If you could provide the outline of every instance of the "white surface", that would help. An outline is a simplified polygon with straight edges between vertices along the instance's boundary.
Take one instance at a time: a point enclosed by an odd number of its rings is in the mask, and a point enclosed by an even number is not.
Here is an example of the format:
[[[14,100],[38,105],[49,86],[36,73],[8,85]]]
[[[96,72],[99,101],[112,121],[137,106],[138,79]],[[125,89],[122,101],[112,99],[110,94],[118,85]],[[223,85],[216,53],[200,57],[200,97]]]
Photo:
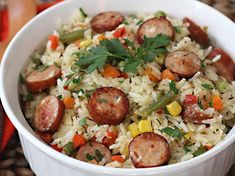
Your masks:
[[[93,165],[73,159],[53,150],[39,139],[37,137],[26,121],[19,106],[18,95],[18,84],[19,74],[22,68],[33,51],[45,41],[49,33],[60,26],[62,20],[64,24],[77,8],[83,7],[88,13],[92,15],[104,10],[114,10],[128,13],[141,12],[154,12],[160,9],[175,17],[182,18],[186,16],[191,18],[201,25],[209,26],[209,33],[212,40],[231,54],[235,52],[235,47],[233,46],[235,42],[235,27],[234,23],[224,16],[210,7],[194,0],[130,0],[71,0],[60,4],[42,13],[36,17],[23,28],[14,38],[8,48],[5,54],[1,65],[0,90],[2,102],[7,113],[19,132],[25,154],[34,172],[39,176],[65,176],[69,175],[74,176],[91,176],[95,175],[110,176],[128,176],[132,175],[141,176],[145,175],[152,176],[216,176],[224,176],[233,162],[235,154],[233,150],[235,137],[235,128],[232,129],[224,141],[209,151],[202,155],[191,160],[173,165],[164,166],[156,168],[142,169],[116,169]]]

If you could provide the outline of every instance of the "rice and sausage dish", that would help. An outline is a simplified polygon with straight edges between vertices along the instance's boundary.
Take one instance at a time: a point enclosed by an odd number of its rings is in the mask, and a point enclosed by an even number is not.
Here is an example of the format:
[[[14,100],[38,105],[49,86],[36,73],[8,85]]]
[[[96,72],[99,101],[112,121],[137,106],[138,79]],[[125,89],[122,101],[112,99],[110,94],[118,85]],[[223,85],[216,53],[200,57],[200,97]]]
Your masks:
[[[93,17],[88,16],[81,7],[75,14],[69,23],[62,25],[60,29],[51,32],[48,38],[46,46],[42,49],[35,51],[20,76],[20,97],[24,114],[27,120],[39,137],[57,151],[82,161],[105,166],[123,168],[142,168],[155,167],[185,161],[198,156],[211,149],[223,140],[235,122],[235,64],[231,57],[222,49],[212,44],[207,34],[207,27],[201,27],[189,18],[175,19],[162,11],[146,14],[133,14],[125,15],[119,12],[112,11],[99,13]]]

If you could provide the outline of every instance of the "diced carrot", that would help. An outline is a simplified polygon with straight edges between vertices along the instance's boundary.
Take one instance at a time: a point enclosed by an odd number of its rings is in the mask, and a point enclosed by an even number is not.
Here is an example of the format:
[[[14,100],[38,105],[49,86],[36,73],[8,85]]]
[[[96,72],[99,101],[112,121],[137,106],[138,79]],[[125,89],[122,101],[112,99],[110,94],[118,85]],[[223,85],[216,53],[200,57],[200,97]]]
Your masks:
[[[48,38],[49,41],[50,39],[51,43],[51,49],[54,50],[58,47],[59,40],[57,36],[53,35],[49,35]]]
[[[49,144],[50,143],[53,141],[52,134],[48,133],[44,133],[37,130],[36,133],[42,140]]]
[[[204,147],[208,150],[212,149],[214,147],[212,145],[208,144],[207,143]]]
[[[85,144],[85,140],[82,135],[80,135],[76,134],[75,136],[74,134],[73,140],[73,144],[74,148],[80,147]]]
[[[121,163],[124,163],[125,161],[125,159],[120,155],[115,155],[113,156],[112,157],[112,161],[117,161]]]
[[[52,148],[57,151],[61,153],[63,150],[62,148],[58,147],[58,145],[56,144],[51,145]]]
[[[121,75],[120,71],[116,68],[109,64],[106,64],[104,67],[102,74],[104,77],[108,77],[117,78]]]
[[[212,97],[212,104],[213,108],[217,111],[222,110],[224,107],[223,101],[219,96],[215,95]]]
[[[164,79],[175,80],[175,78],[173,74],[169,69],[165,69],[161,74],[161,79]]]
[[[152,74],[152,69],[151,68],[147,68],[144,70],[144,74],[148,76],[150,80],[154,82],[158,82],[159,80],[157,77]]]
[[[101,33],[98,37],[98,40],[101,41],[105,40],[107,38],[102,34]]]
[[[71,97],[65,97],[63,100],[64,106],[65,104],[66,109],[72,109],[75,103],[75,99]]]
[[[117,137],[118,137],[117,133],[112,132],[108,131],[107,130],[106,136],[103,138],[102,143],[107,146],[109,147],[111,145],[115,143]]]
[[[2,138],[0,142],[0,153],[4,151],[8,143],[14,134],[15,130],[15,127],[14,126],[9,119],[5,113],[6,112],[2,112],[4,113],[3,120],[3,129]]]
[[[125,35],[126,31],[125,27],[120,28],[116,29],[116,30],[113,34],[114,37],[117,38],[123,37]]]

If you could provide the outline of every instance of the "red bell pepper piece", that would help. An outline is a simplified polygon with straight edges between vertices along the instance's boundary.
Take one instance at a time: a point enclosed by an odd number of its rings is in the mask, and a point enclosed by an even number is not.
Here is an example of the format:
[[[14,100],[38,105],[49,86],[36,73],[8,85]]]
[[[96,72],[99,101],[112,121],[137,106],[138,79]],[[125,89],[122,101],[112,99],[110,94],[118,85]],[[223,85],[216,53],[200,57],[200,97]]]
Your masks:
[[[186,97],[183,103],[186,105],[195,104],[197,103],[197,97],[194,95],[188,94],[190,95],[186,95]]]

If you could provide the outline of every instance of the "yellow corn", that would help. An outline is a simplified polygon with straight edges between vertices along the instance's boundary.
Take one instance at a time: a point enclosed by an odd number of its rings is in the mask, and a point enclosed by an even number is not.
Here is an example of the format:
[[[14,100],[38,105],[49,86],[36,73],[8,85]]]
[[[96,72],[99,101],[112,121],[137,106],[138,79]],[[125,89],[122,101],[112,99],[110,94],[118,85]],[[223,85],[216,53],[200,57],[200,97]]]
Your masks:
[[[184,137],[189,140],[193,134],[193,132],[189,132],[185,134],[184,133]]]
[[[153,131],[151,123],[151,121],[147,120],[141,120],[138,125],[139,132],[141,133],[148,132],[152,132]]]
[[[132,136],[133,137],[138,136],[136,135],[140,134],[138,129],[138,125],[135,123],[131,123],[133,124],[128,125],[128,131],[130,131]]]
[[[85,48],[91,44],[92,42],[92,40],[90,39],[86,39],[88,40],[81,41],[79,45],[80,48]]]
[[[172,116],[177,116],[181,113],[182,109],[181,105],[176,101],[174,101],[165,107],[167,107],[167,109]]]
[[[165,56],[164,54],[160,54],[156,56],[155,59],[158,64],[163,65],[164,64]]]

